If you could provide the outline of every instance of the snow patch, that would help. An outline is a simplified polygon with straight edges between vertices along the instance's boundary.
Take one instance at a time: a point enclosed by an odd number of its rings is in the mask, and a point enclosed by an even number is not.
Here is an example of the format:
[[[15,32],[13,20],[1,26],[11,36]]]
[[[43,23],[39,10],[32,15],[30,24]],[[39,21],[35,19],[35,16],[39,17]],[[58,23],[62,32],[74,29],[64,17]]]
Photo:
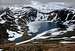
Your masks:
[[[13,41],[17,38],[21,37],[23,35],[16,32],[7,30],[7,31],[9,35],[9,37],[12,37],[7,40]]]

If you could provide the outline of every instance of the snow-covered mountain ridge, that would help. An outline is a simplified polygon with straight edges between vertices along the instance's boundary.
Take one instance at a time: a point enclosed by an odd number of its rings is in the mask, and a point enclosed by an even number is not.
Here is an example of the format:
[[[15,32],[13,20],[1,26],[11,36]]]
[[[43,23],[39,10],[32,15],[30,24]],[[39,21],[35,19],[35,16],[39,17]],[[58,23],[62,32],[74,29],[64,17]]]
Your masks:
[[[44,39],[58,37],[62,37],[60,38],[67,37],[65,36],[72,38],[70,37],[75,36],[74,33],[73,33],[69,36],[65,35],[65,33],[69,32],[74,32],[75,30],[75,10],[74,8],[70,8],[63,3],[53,2],[55,3],[50,3],[46,4],[36,3],[29,5],[25,5],[22,7],[12,7],[4,8],[0,9],[0,26],[1,24],[0,28],[2,28],[2,26],[7,29],[3,29],[10,35],[7,37],[11,37],[12,38],[7,39],[12,41],[16,39],[17,40],[16,38],[21,38],[19,37],[23,36],[24,32],[27,32],[29,36],[33,37],[29,40],[28,40],[24,42],[29,42],[30,40],[39,39]],[[44,36],[46,35],[48,34],[48,36]]]

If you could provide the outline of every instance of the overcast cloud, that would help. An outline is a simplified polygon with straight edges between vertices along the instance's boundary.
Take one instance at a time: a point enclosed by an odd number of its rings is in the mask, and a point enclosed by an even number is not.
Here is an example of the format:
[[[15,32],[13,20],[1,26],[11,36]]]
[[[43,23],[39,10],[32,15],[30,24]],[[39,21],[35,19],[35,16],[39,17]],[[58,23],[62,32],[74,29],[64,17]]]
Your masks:
[[[20,5],[18,4],[28,4],[32,1],[36,1],[44,3],[51,2],[63,2],[71,4],[74,8],[75,6],[74,7],[75,3],[74,5],[75,1],[75,0],[0,0],[0,5],[11,5],[12,3],[12,5],[16,4]]]
[[[30,2],[32,0],[0,0],[0,3],[7,3],[5,4],[12,3],[21,3],[21,4]],[[50,2],[67,2],[74,3],[75,1],[75,0],[36,0],[34,1],[45,2],[43,3]]]

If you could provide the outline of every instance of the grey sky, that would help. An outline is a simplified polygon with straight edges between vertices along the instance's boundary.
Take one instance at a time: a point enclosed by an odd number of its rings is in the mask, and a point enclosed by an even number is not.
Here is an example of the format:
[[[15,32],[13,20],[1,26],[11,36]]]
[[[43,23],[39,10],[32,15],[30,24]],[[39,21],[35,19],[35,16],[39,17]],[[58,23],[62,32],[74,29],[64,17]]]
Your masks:
[[[0,5],[5,4],[3,5],[7,5],[7,4],[9,5],[14,4],[12,5],[17,4],[19,4],[17,5],[22,4],[29,4],[31,0],[0,0]],[[44,2],[42,3],[53,2],[64,2],[71,3],[74,7],[75,0],[33,0],[35,1]]]
[[[22,3],[20,4],[25,3],[31,1],[29,0],[0,0],[0,3]],[[75,2],[75,0],[37,0],[35,1],[46,2]]]

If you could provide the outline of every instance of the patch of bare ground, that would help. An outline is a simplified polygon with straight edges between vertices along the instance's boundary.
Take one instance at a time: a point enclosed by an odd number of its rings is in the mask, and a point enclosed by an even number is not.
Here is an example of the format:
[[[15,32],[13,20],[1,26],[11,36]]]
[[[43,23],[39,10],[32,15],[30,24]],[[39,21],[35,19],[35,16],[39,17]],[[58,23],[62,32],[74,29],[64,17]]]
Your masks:
[[[65,42],[65,44],[61,43],[49,43],[51,44],[47,43],[39,43],[35,44],[33,43],[23,44],[15,46],[15,43],[9,43],[11,44],[7,44],[2,47],[4,50],[2,51],[75,51],[75,44],[74,43],[70,44],[66,44]],[[0,46],[1,48],[1,44]]]

